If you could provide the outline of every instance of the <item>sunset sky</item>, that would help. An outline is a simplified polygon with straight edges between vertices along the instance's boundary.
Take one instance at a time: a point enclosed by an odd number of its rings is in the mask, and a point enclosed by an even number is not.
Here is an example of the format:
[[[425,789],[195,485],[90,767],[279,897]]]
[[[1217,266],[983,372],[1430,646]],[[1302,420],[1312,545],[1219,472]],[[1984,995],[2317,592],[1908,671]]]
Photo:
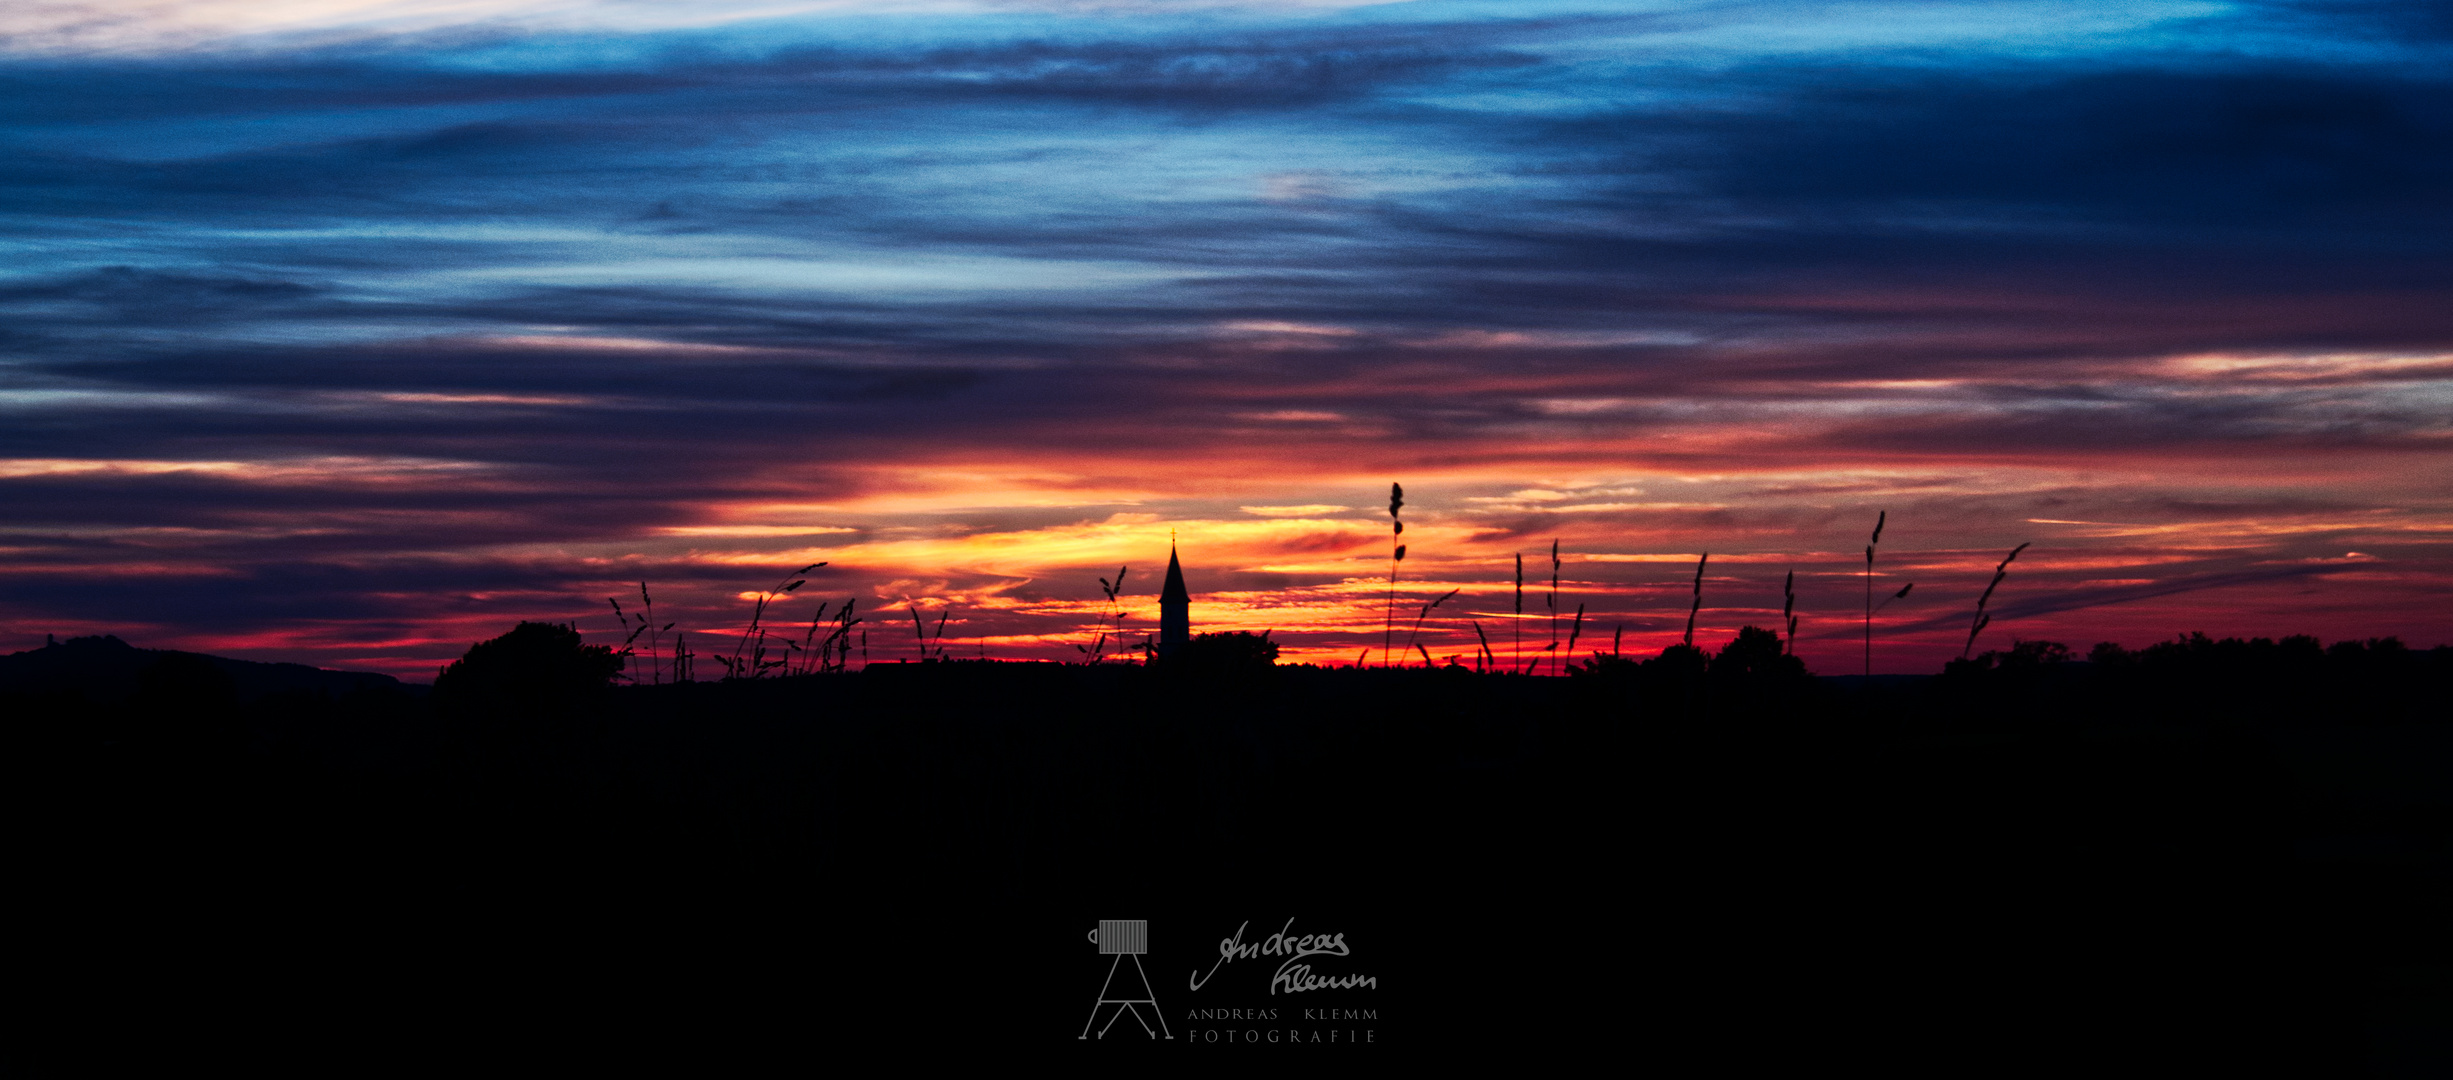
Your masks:
[[[1995,564],[2022,542],[1978,650],[2029,638],[2139,646],[2180,633],[2453,638],[2453,4],[2410,2],[1715,3],[969,0],[659,3],[576,0],[37,0],[0,11],[0,653],[71,635],[426,678],[521,619],[573,622],[596,643],[619,640],[607,598],[653,589],[660,614],[715,651],[793,566],[827,561],[778,611],[788,623],[857,596],[875,661],[912,657],[911,604],[963,655],[1061,658],[1088,641],[1121,564],[1128,635],[1151,632],[1171,535],[1182,547],[1197,629],[1272,630],[1294,660],[1378,663],[1390,573],[1389,484],[1406,487],[1400,621],[1451,588],[1421,635],[1431,654],[1471,656],[1476,618],[1503,654],[1546,644],[1554,540],[1562,615],[1586,609],[1582,642],[1650,655],[1683,634],[1697,558],[1708,551],[1698,644],[1778,621],[1784,575],[1797,573],[1800,655],[1826,675],[1861,669],[1864,544],[1886,510],[1875,589],[1916,588],[1876,617],[1875,669],[1928,672],[1958,653]],[[1513,630],[1515,554],[1525,555],[1527,624]]]

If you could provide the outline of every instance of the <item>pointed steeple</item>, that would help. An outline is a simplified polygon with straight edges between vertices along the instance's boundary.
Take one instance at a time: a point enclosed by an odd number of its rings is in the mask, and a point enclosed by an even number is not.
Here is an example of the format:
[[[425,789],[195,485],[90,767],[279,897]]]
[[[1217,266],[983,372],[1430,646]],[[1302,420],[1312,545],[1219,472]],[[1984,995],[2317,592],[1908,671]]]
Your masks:
[[[1179,560],[1171,543],[1170,560],[1160,599],[1161,622],[1159,652],[1162,659],[1190,641],[1189,614],[1189,592],[1185,584]]]
[[[1189,595],[1176,552],[1171,545],[1170,560],[1161,596],[1161,603],[1189,603]]]

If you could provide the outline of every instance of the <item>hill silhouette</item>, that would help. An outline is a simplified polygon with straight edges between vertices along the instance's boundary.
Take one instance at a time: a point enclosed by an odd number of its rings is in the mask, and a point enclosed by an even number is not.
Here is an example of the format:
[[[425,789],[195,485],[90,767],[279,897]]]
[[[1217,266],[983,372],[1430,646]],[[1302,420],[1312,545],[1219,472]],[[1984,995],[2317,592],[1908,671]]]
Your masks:
[[[81,694],[96,702],[117,703],[136,693],[144,674],[168,657],[192,658],[229,679],[231,692],[241,701],[294,692],[317,692],[337,697],[356,691],[420,693],[424,688],[386,674],[329,670],[296,663],[259,662],[178,651],[134,647],[113,634],[50,641],[42,648],[0,656],[0,693],[30,694]]]

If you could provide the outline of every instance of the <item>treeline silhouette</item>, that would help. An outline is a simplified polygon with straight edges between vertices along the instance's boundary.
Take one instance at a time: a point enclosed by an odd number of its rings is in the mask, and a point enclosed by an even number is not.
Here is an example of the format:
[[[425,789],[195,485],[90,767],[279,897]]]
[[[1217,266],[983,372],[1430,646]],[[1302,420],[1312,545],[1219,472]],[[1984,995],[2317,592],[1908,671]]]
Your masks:
[[[2412,650],[2395,637],[2336,641],[2329,648],[2311,636],[2212,639],[2199,632],[2132,651],[2110,642],[2095,644],[2082,662],[2067,646],[2051,641],[2019,641],[2013,648],[1949,662],[1930,690],[1933,696],[2039,721],[2076,713],[2129,717],[2192,716],[2217,727],[2259,730],[2280,726],[2376,726],[2442,720],[2453,714],[2444,693],[2453,683],[2453,647]]]
[[[1041,986],[1080,963],[1082,921],[1152,910],[1159,928],[1337,912],[1372,941],[1408,1046],[1517,1052],[1643,1040],[1650,1053],[1710,1049],[1733,1067],[1856,1060],[1951,1068],[2120,1060],[2144,1067],[2277,1066],[2323,1075],[2400,1060],[2410,1013],[2445,991],[2451,651],[2372,641],[2182,639],[2136,650],[2023,642],[1922,679],[1814,678],[1770,630],[1748,628],[1715,650],[1676,645],[1648,659],[1596,653],[1555,678],[1443,668],[1281,666],[1264,635],[1203,635],[1170,663],[1069,665],[943,659],[813,675],[642,686],[613,683],[621,656],[561,626],[526,624],[473,648],[424,695],[378,684],[241,690],[214,667],[164,653],[121,695],[56,681],[5,686],[13,788],[31,800],[43,889],[117,961],[75,978],[98,1001],[136,992],[101,975],[135,962],[158,977],[144,993],[205,993],[237,967],[350,993],[289,999],[327,1023],[351,996],[426,1015],[400,988],[441,978],[484,1013],[543,993],[586,1004],[598,1018],[689,1018],[747,1029],[978,1038],[1009,1046],[1070,1045],[1088,1002]],[[810,985],[858,988],[814,1020]]]

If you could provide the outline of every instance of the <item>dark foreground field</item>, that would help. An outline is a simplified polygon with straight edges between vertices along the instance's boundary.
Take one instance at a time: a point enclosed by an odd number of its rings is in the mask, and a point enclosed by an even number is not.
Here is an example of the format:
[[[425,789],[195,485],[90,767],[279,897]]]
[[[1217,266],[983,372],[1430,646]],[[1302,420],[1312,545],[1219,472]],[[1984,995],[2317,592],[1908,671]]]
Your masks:
[[[340,1042],[344,1058],[378,1061],[509,1035],[543,1060],[679,1048],[694,1055],[779,1050],[810,1064],[988,1050],[1016,1065],[1200,1058],[1254,1067],[1601,1051],[1630,1066],[1680,1074],[1855,1066],[1987,1075],[2020,1065],[2116,1072],[2427,1075],[2426,1043],[2446,1004],[2453,743],[2444,652],[2335,664],[2051,665],[1920,680],[1719,680],[1635,667],[1561,679],[1422,670],[1205,672],[953,662],[774,680],[625,688],[557,700],[423,698],[381,687],[244,695],[227,680],[176,666],[120,693],[51,688],[6,697],[11,783],[23,800],[16,890],[40,900],[18,923],[60,961],[42,978],[53,1007],[116,1032],[94,1054],[143,1049],[266,1057]],[[1099,1039],[1078,1039],[1109,966],[1085,932],[1117,918],[1150,921],[1149,980],[1176,1040],[1151,1042],[1128,1016]],[[1352,955],[1313,960],[1377,985],[1270,995],[1259,958],[1190,989],[1240,923],[1253,944],[1292,920],[1291,934],[1342,932]],[[1207,1041],[1328,1026],[1368,1045]],[[1268,1020],[1202,1018],[1209,1005],[1285,1010]],[[1314,1007],[1373,1010],[1369,1021],[1302,1019]]]

